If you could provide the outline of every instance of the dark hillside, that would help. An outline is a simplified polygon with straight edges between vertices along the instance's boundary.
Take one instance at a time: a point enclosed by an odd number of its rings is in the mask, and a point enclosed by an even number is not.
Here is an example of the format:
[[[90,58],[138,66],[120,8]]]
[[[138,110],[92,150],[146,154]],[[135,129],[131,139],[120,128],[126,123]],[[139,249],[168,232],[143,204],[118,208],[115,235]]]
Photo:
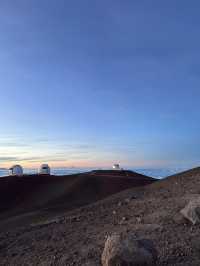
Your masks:
[[[149,184],[155,181],[155,179],[129,171],[95,171],[86,173],[73,175],[60,176],[44,175],[25,175],[20,177],[14,176],[4,177],[0,179],[0,217],[2,221],[12,217],[35,212],[43,212],[48,216],[48,212],[52,216],[89,204],[131,187],[142,186]]]

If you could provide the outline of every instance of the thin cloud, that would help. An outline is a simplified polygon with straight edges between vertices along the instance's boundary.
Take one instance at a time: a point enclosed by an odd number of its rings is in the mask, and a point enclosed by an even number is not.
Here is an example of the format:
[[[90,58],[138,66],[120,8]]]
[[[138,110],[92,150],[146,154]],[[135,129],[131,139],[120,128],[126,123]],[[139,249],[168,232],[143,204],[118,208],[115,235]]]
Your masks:
[[[13,161],[17,161],[18,159],[18,157],[10,156],[6,157],[0,157],[0,162],[6,162]]]
[[[29,147],[31,146],[25,143],[21,143],[9,142],[2,142],[1,144],[0,142],[0,147]]]

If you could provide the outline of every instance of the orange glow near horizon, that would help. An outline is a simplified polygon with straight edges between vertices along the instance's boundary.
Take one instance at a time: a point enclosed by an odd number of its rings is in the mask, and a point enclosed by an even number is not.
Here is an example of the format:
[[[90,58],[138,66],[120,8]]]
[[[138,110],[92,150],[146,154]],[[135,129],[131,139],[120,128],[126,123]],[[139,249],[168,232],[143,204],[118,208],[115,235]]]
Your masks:
[[[111,168],[114,163],[120,163],[121,168],[134,167],[138,168],[143,167],[156,167],[160,166],[160,167],[164,166],[166,162],[164,161],[138,161],[134,161],[134,163],[130,161],[123,161],[119,162],[113,161],[103,161],[95,162],[91,160],[84,160],[56,161],[45,161],[46,160],[39,162],[40,161],[35,162],[27,161],[16,161],[6,162],[1,164],[0,167],[4,168],[8,168],[12,166],[12,165],[19,164],[25,168],[39,168],[41,164],[45,163],[49,163],[50,167],[57,168],[68,168],[72,167],[83,168]]]

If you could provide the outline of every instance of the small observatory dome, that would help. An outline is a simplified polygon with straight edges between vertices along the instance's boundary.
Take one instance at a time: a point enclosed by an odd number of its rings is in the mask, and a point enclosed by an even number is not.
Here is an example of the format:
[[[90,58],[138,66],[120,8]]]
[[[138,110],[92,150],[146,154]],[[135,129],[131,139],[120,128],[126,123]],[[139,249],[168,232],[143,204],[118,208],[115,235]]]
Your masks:
[[[120,167],[120,165],[118,164],[114,164],[113,166],[113,170],[121,170]]]
[[[19,176],[23,175],[23,168],[19,165],[16,165],[12,166],[9,170],[9,174],[11,175],[15,175]]]
[[[49,168],[48,164],[42,164],[40,168],[39,173],[42,174],[50,175],[50,166]]]

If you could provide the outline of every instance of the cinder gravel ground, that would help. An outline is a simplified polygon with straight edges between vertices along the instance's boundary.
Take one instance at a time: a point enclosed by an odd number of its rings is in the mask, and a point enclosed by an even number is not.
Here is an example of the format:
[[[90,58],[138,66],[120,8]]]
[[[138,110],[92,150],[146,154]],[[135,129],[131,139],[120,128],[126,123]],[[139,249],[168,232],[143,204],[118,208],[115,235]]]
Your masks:
[[[7,232],[0,233],[0,265],[59,265],[96,266],[101,265],[100,260],[106,238],[110,234],[114,232],[132,232],[138,237],[152,239],[158,251],[159,257],[157,265],[188,265],[200,265],[200,226],[193,226],[183,219],[179,213],[182,208],[188,203],[190,199],[200,196],[200,167],[186,172],[172,176],[165,179],[144,187],[130,189],[85,207],[66,213],[55,219]]]

